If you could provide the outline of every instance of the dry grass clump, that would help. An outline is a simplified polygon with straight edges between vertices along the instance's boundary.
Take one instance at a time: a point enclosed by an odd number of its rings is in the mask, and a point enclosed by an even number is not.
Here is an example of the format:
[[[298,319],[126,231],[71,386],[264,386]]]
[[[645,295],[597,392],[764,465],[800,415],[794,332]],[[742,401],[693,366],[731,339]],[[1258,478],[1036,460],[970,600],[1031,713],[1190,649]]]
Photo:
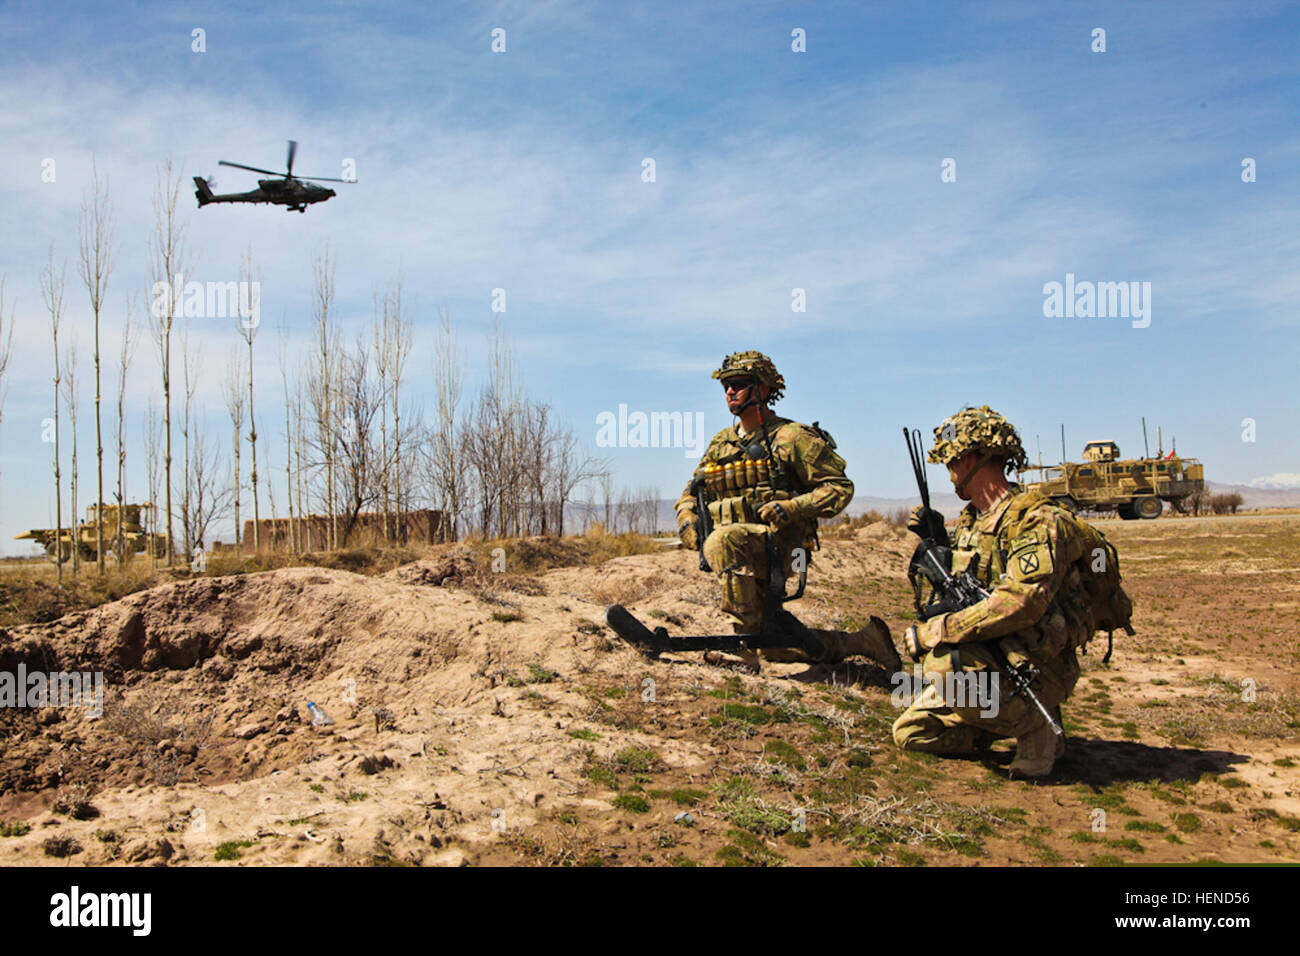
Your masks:
[[[191,701],[180,701],[166,696],[157,688],[129,702],[120,697],[105,707],[104,724],[106,730],[123,738],[136,747],[141,763],[161,786],[173,786],[178,782],[186,764],[193,761],[210,736],[214,714],[210,708],[196,708]]]

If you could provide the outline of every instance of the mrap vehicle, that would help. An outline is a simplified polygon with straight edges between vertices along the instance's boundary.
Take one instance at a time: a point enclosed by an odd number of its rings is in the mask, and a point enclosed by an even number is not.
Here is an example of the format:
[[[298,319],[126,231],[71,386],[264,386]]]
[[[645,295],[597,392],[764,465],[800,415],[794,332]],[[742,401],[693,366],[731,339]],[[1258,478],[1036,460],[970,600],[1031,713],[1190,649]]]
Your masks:
[[[1119,445],[1111,439],[1087,442],[1083,451],[1084,462],[1030,467],[1021,472],[1041,472],[1041,480],[1022,482],[1026,488],[1034,490],[1072,510],[1116,511],[1122,519],[1154,519],[1162,513],[1165,501],[1182,512],[1184,499],[1204,490],[1203,465],[1196,459],[1179,457],[1174,450],[1164,457],[1121,459]]]

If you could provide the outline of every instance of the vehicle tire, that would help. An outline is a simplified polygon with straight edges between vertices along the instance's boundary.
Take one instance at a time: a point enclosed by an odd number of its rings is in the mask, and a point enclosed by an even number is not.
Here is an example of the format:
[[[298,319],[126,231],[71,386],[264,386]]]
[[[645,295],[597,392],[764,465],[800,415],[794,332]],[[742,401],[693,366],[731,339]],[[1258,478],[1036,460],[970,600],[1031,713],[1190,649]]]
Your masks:
[[[1132,506],[1137,516],[1143,519],[1155,519],[1163,512],[1163,502],[1160,498],[1152,496],[1145,496],[1134,500]]]
[[[59,558],[57,552],[58,549],[55,542],[51,542],[45,545],[45,549],[48,559],[53,563],[59,563]],[[67,563],[71,561],[71,546],[69,542],[62,542],[62,562]]]
[[[1117,507],[1117,512],[1120,518],[1124,520],[1134,520],[1137,516],[1131,503],[1122,504]]]

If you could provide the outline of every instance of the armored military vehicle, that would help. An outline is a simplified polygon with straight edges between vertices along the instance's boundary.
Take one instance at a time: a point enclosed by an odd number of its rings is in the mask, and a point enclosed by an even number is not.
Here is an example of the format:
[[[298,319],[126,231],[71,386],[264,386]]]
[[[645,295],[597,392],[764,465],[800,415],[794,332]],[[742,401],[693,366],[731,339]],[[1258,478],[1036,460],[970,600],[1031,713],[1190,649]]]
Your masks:
[[[1036,472],[1042,474],[1038,481],[1021,480],[1024,485],[1073,510],[1114,511],[1123,519],[1154,519],[1162,513],[1165,501],[1181,512],[1184,499],[1204,490],[1203,465],[1196,459],[1179,457],[1174,451],[1163,457],[1122,459],[1118,444],[1111,440],[1089,441],[1083,448],[1083,462],[1044,466],[1031,466],[1022,473]]]
[[[96,561],[96,505],[87,508],[87,519],[76,528],[64,527],[61,534],[55,529],[33,529],[14,536],[18,540],[35,540],[44,547],[51,560],[57,560],[60,549],[64,561],[70,560],[74,543],[80,549],[81,557],[87,561]],[[122,509],[121,530],[126,554],[142,553],[152,547],[154,555],[161,557],[166,555],[166,535],[144,532],[141,523],[141,510],[152,506],[148,503],[125,505]],[[105,554],[114,552],[117,544],[119,506],[105,503],[103,527]]]

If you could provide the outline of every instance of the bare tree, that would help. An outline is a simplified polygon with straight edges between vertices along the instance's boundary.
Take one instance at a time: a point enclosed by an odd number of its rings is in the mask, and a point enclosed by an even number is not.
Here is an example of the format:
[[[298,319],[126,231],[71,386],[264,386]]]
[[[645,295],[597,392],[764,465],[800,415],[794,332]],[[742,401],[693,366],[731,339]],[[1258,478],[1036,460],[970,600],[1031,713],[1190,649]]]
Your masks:
[[[405,479],[406,470],[402,453],[403,433],[401,418],[401,387],[406,363],[412,349],[412,319],[404,310],[402,278],[399,274],[390,286],[384,311],[385,327],[384,365],[392,387],[388,397],[393,423],[393,490],[399,533],[404,536],[402,516],[409,506],[406,502],[409,492]]]
[[[251,246],[245,257],[241,271],[241,282],[246,283],[241,287],[250,289],[249,295],[250,315],[239,319],[239,333],[247,344],[248,354],[247,388],[248,400],[249,439],[251,455],[251,468],[250,477],[254,516],[253,532],[255,552],[260,550],[260,522],[257,463],[257,436],[254,409],[253,344],[260,318],[260,279],[253,279],[252,253]],[[236,523],[238,526],[238,501],[236,497]],[[234,465],[238,472],[238,457]]]
[[[295,481],[299,519],[299,533],[297,549],[302,552],[311,550],[312,542],[310,515],[305,508],[305,484],[303,479],[305,400],[301,390],[295,394],[294,410],[295,437],[293,441],[293,447],[295,451]],[[299,381],[305,380],[305,371],[300,369]]]
[[[177,213],[182,178],[180,172],[174,172],[170,154],[165,166],[159,170],[153,204],[155,219],[155,229],[152,241],[154,260],[154,285],[150,313],[153,319],[151,329],[159,355],[163,386],[164,473],[167,549],[167,565],[172,566],[174,559],[173,534],[171,392],[171,336],[182,293],[182,278],[186,265],[184,227]]]
[[[196,421],[193,426],[192,454],[186,472],[187,486],[185,494],[187,505],[182,514],[182,522],[187,544],[187,553],[192,559],[194,552],[204,550],[209,527],[227,512],[230,496],[230,490],[227,477],[217,474],[218,456],[204,436],[201,428]]]
[[[182,472],[183,480],[180,513],[182,528],[184,552],[186,561],[193,561],[193,556],[195,518],[191,494],[195,487],[190,472],[193,460],[191,456],[191,435],[193,420],[191,409],[198,379],[198,356],[190,353],[188,327],[182,331],[181,341],[183,382],[183,415],[181,428],[183,452]]]
[[[393,541],[392,518],[392,483],[393,471],[389,457],[387,414],[387,399],[389,390],[388,341],[390,326],[388,315],[389,305],[387,293],[382,299],[377,291],[371,294],[373,303],[372,322],[373,343],[381,403],[379,414],[380,443],[379,454],[379,475],[383,538],[386,543]]]
[[[441,312],[434,359],[434,384],[436,399],[436,423],[431,447],[433,484],[442,514],[440,533],[441,540],[455,540],[462,490],[460,452],[461,440],[457,420],[462,390],[462,380],[457,341],[451,330],[449,312],[444,308]]]
[[[324,497],[329,517],[330,539],[327,547],[338,547],[338,527],[335,497],[336,409],[335,381],[338,349],[336,334],[330,323],[330,314],[334,293],[334,277],[328,249],[314,263],[313,309],[316,334],[318,363],[309,385],[315,417],[316,445],[321,455],[325,471],[325,490]]]
[[[521,444],[522,390],[517,378],[514,352],[498,321],[494,319],[489,358],[489,385],[479,401],[486,404],[487,435],[479,437],[483,453],[488,453],[484,441],[495,445],[496,467],[491,470],[496,504],[497,534],[502,537],[521,534],[522,495],[519,490],[523,480],[521,460]]]
[[[280,527],[278,523],[278,514],[273,482],[269,477],[266,482],[266,487],[271,515],[271,539],[269,550],[274,551],[278,549],[280,533]],[[263,449],[266,450],[267,440],[263,438]]]
[[[61,371],[58,338],[64,305],[63,299],[65,286],[66,264],[61,265],[57,277],[54,270],[53,247],[51,242],[46,267],[41,274],[41,286],[42,296],[49,318],[53,344],[54,366],[54,473],[56,489],[56,554],[57,580],[61,585],[63,578],[64,551],[61,544],[62,516],[59,415]]]
[[[65,404],[68,408],[72,441],[70,481],[71,514],[70,523],[71,553],[74,579],[79,572],[80,562],[80,540],[78,518],[78,474],[77,451],[77,428],[78,406],[76,386],[77,355],[75,341],[66,345],[63,361],[64,372],[63,379]],[[59,541],[58,547],[61,551],[62,545]]]
[[[96,530],[97,572],[102,576],[105,570],[105,551],[103,537],[103,449],[101,411],[101,376],[100,319],[109,276],[113,267],[113,217],[105,183],[101,183],[93,159],[91,184],[81,203],[79,230],[80,273],[90,301],[93,325],[93,355],[95,378],[95,400],[96,462],[97,473]]]
[[[125,323],[123,327],[119,363],[119,377],[117,395],[117,485],[116,497],[117,507],[116,539],[114,549],[119,568],[123,566],[126,558],[124,528],[125,502],[125,465],[126,461],[124,401],[127,377],[134,346],[134,331],[132,327],[132,300],[128,297]]]
[[[161,428],[155,400],[151,395],[149,402],[147,419],[143,427],[146,461],[146,470],[149,495],[145,510],[146,530],[149,535],[149,549],[151,567],[157,567],[157,551],[153,544],[154,536],[158,534],[157,501],[159,470],[159,453],[161,442]],[[167,542],[170,551],[170,538]]]
[[[528,488],[529,500],[527,508],[529,515],[529,526],[524,530],[531,531],[532,516],[536,515],[539,520],[539,533],[545,535],[548,529],[546,496],[548,480],[551,472],[553,455],[550,407],[543,403],[530,403],[518,422],[519,438],[517,445],[520,451],[518,464],[521,478]]]
[[[341,544],[347,544],[364,507],[377,499],[379,492],[379,471],[372,442],[374,419],[384,405],[384,398],[370,376],[369,355],[359,337],[353,353],[341,355],[342,366],[336,392],[340,407],[341,425],[338,444],[338,471],[340,478],[340,504],[347,509]]]
[[[246,402],[249,396],[246,385],[240,358],[232,354],[227,370],[226,378],[221,387],[223,396],[233,427],[233,469],[232,490],[235,531],[235,542],[237,549],[241,543],[240,503],[240,458],[241,435],[246,413]],[[255,530],[255,549],[257,548]],[[257,527],[255,518],[254,529]]]
[[[635,501],[631,490],[625,487],[620,487],[615,507],[614,528],[615,534],[621,528],[628,531],[633,531],[636,516]]]
[[[289,334],[289,326],[283,315],[278,330],[278,356],[282,379],[285,413],[285,475],[288,504],[288,549],[293,552],[300,553],[301,549],[295,521],[294,482],[292,466],[295,443],[292,416],[294,404],[290,397],[287,353]]]
[[[608,470],[596,478],[602,493],[603,507],[603,527],[608,532],[614,532],[613,524],[614,516],[612,511],[614,495],[614,487],[612,475]]]
[[[578,440],[571,427],[561,431],[557,430],[551,437],[552,450],[550,457],[548,482],[554,503],[556,532],[561,538],[564,534],[564,514],[566,505],[571,498],[576,487],[588,481],[604,479],[609,473],[608,462],[584,454],[579,447]]]

